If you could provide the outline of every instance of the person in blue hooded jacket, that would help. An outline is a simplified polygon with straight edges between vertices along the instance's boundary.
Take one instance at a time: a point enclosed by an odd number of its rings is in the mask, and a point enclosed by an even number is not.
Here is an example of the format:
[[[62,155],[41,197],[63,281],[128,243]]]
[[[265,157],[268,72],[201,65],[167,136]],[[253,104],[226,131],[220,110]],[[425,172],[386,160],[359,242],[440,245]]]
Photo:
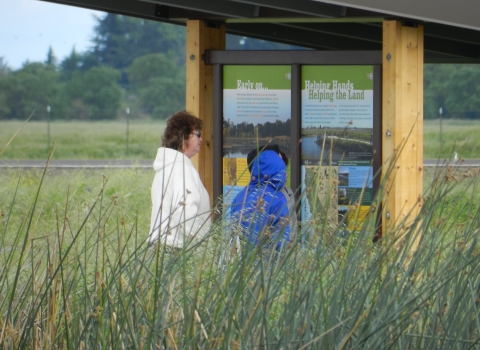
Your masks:
[[[249,183],[235,198],[232,203],[231,213],[232,217],[241,227],[242,232],[247,241],[256,245],[261,242],[264,247],[268,248],[272,242],[277,242],[275,249],[279,250],[282,246],[286,246],[290,240],[289,212],[286,198],[280,191],[284,187],[286,179],[286,166],[279,153],[273,150],[263,150],[256,157],[251,165],[251,178]]]

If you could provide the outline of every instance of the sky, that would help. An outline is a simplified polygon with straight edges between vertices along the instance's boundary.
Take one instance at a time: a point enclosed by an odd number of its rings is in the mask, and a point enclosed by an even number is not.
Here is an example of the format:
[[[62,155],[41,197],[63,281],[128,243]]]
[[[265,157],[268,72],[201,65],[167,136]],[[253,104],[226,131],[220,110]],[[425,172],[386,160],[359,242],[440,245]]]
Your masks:
[[[26,60],[32,62],[45,61],[49,47],[51,46],[59,62],[71,53],[73,48],[78,52],[83,52],[89,49],[91,45],[90,40],[93,36],[93,29],[96,23],[95,16],[103,17],[105,13],[76,7],[56,4],[35,0],[0,0],[0,58],[11,68],[15,70],[21,67]]]

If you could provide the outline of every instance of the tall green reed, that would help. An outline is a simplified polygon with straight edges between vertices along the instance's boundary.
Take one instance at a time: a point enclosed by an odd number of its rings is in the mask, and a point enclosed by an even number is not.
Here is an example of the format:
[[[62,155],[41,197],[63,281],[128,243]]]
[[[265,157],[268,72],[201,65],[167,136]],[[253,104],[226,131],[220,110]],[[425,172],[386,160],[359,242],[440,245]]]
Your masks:
[[[390,239],[373,243],[382,193],[380,189],[371,212],[358,231],[345,235],[345,228],[328,220],[328,205],[319,202],[314,220],[303,225],[287,249],[274,260],[275,252],[241,242],[240,253],[232,248],[231,237],[238,233],[236,226],[224,217],[216,222],[207,238],[199,242],[193,242],[177,253],[160,245],[148,246],[145,242],[146,234],[135,217],[129,221],[123,213],[121,197],[109,197],[106,177],[93,200],[80,204],[74,202],[69,194],[61,207],[57,208],[52,231],[45,232],[41,224],[46,216],[38,199],[45,183],[40,182],[30,207],[24,209],[23,220],[12,220],[18,211],[16,190],[11,193],[2,221],[2,233],[14,240],[2,240],[0,276],[0,343],[2,348],[68,349],[113,348],[200,348],[296,348],[346,349],[361,348],[427,349],[478,348],[480,325],[478,313],[480,254],[478,240],[480,216],[477,203],[462,206],[463,214],[453,208],[449,199],[451,195],[474,198],[478,179],[478,170],[447,167],[438,170],[426,191],[420,214],[389,234]],[[313,178],[307,189],[317,187],[317,179]]]

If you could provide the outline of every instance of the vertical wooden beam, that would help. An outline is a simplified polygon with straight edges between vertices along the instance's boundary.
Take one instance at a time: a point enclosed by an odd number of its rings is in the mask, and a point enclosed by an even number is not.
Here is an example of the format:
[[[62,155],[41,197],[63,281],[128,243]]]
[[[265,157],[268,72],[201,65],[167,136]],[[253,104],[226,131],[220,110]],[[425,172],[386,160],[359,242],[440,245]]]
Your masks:
[[[423,50],[423,27],[403,26],[401,22],[394,20],[389,20],[383,22],[383,62],[382,87],[383,91],[382,104],[382,147],[383,177],[385,181],[385,194],[383,206],[383,234],[388,236],[390,231],[399,233],[398,226],[407,227],[413,218],[419,213],[423,188]]]
[[[191,159],[193,163],[199,172],[201,178],[206,188],[210,195],[211,205],[213,202],[213,147],[223,147],[213,141],[213,66],[204,64],[204,54],[206,50],[225,50],[225,27],[215,28],[206,26],[204,22],[200,20],[187,20],[186,57],[186,110],[203,120],[204,126],[202,133],[203,140],[200,153]]]

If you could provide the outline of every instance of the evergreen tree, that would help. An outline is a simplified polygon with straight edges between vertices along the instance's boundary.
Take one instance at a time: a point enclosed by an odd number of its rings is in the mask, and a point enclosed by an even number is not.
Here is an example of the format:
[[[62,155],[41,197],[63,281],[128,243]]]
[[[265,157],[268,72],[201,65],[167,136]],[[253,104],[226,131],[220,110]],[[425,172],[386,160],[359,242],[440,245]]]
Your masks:
[[[70,56],[66,57],[61,63],[60,66],[60,70],[61,80],[63,81],[67,81],[72,78],[72,77],[74,73],[79,71],[82,66],[82,57],[76,51],[75,47],[73,47]]]
[[[121,71],[131,65],[136,58],[152,53],[163,53],[175,60],[176,65],[183,65],[184,61],[185,33],[185,28],[179,26],[108,13],[104,18],[98,18],[98,23],[94,29],[95,35],[93,42],[93,51],[92,55],[96,58],[98,63],[109,65]]]
[[[56,67],[58,63],[58,61],[51,46],[50,45],[47,55],[47,59],[46,57],[45,63],[47,66],[51,66]]]
[[[8,104],[7,93],[8,83],[7,78],[8,74],[9,76],[10,70],[7,65],[3,58],[4,57],[0,57],[0,120],[5,119],[9,111]]]
[[[0,78],[7,76],[9,73],[11,71],[3,57],[0,57]]]

